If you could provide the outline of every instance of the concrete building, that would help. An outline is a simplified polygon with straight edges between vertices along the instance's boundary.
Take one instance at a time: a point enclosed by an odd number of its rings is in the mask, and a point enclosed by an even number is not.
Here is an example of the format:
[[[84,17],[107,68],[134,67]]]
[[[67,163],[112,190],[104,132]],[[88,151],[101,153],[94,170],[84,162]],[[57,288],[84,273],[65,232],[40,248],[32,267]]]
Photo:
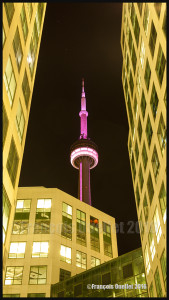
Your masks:
[[[46,7],[46,3],[18,3],[4,2],[3,5],[3,265],[3,271],[4,271],[6,259],[9,248],[10,237],[15,209],[18,185],[19,180],[26,135],[29,116],[34,83],[42,33]]]
[[[166,3],[123,3],[121,35],[121,44],[123,60],[122,75],[122,80],[127,113],[129,124],[128,147],[134,191],[135,195],[137,213],[140,227],[142,248],[143,252],[147,280],[149,292],[149,296],[161,297],[166,295],[166,141],[166,37]]]
[[[120,256],[100,265],[93,268],[80,274],[58,283],[51,285],[51,297],[106,297],[144,297],[148,297],[143,257],[141,248],[135,250]],[[109,285],[109,288],[102,289],[101,285],[105,286]]]
[[[3,293],[4,297],[50,297],[50,291],[51,285],[89,269],[117,257],[118,255],[115,224],[114,218],[56,188],[34,187],[19,187],[18,190],[16,208],[14,219],[11,225],[12,229],[10,244],[3,283]]]

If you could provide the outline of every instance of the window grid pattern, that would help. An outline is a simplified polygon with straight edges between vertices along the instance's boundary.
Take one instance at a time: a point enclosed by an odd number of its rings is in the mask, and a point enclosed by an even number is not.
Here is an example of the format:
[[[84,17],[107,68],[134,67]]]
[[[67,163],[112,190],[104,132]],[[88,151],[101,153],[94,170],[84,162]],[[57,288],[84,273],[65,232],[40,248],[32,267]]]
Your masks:
[[[77,229],[76,227],[77,231],[77,234],[76,239],[77,243],[81,244],[85,246],[86,246],[86,214],[83,212],[79,210],[77,210],[76,213]]]
[[[148,92],[149,88],[150,81],[151,75],[151,71],[150,66],[148,60],[148,58],[146,62],[145,75],[144,73],[145,84]]]
[[[20,70],[23,56],[22,46],[21,44],[20,37],[18,27],[17,27],[14,38],[13,43],[13,49],[15,54],[16,62],[18,69],[19,72]]]
[[[26,69],[24,75],[24,76],[22,84],[22,89],[25,101],[26,106],[28,109],[28,105],[30,96],[30,88],[27,74]]]
[[[32,257],[48,257],[48,252],[49,242],[33,242]]]
[[[5,85],[9,100],[10,104],[11,108],[12,107],[15,95],[16,87],[16,81],[14,72],[10,56],[9,57],[7,63],[6,69],[4,75],[4,81]]]
[[[145,193],[143,201],[143,208],[144,212],[145,222],[149,221],[148,220],[149,213],[149,209],[147,199],[146,193]]]
[[[43,266],[41,265],[39,266],[30,266],[29,283],[31,285],[37,285],[46,284],[47,278],[47,266]]]
[[[149,46],[152,57],[153,59],[155,47],[156,43],[157,33],[153,22],[152,20],[151,27],[149,42]]]
[[[140,117],[139,118],[137,130],[138,132],[139,141],[141,144],[142,132],[142,127]]]
[[[28,233],[29,225],[29,220],[30,210],[31,200],[29,199],[26,199],[22,200],[17,200],[15,213],[13,227],[12,234],[26,234]]]
[[[28,33],[28,28],[26,14],[24,4],[23,4],[20,16],[22,30],[24,38],[25,44],[27,39]]]
[[[110,225],[105,223],[104,221],[103,223],[103,234],[104,250],[104,254],[110,257],[112,257],[112,247],[111,232],[111,227]]]
[[[159,200],[161,212],[163,219],[165,225],[166,219],[166,192],[163,180],[162,182],[159,194]]]
[[[19,100],[17,113],[16,116],[16,126],[20,142],[22,143],[22,141],[25,125],[25,120],[23,111],[22,106],[20,100]]]
[[[98,219],[91,216],[90,217],[90,237],[91,249],[96,251],[99,252],[100,252],[100,248],[99,235],[99,221]]]
[[[162,113],[161,113],[159,122],[157,134],[160,147],[162,155],[163,155],[166,145],[166,136],[167,136],[166,132],[166,128],[163,117]]]
[[[157,183],[157,178],[159,173],[160,165],[160,164],[157,152],[156,146],[154,146],[154,150],[153,151],[151,163],[152,163],[153,172],[154,174],[155,180]]]
[[[147,244],[146,243],[145,250],[145,254],[144,252],[145,256],[144,254],[145,260],[145,264],[147,276],[148,276],[150,269],[150,261],[149,257]]]
[[[141,165],[140,163],[139,174],[139,180],[140,186],[141,192],[143,187],[144,181],[143,174]]]
[[[153,198],[154,194],[154,190],[152,180],[151,174],[149,171],[149,174],[147,182],[147,188],[150,202],[151,205]]]
[[[142,160],[144,168],[145,171],[146,169],[148,158],[146,148],[145,143],[144,141],[142,152]]]
[[[153,116],[153,117],[155,121],[156,117],[158,106],[159,101],[157,93],[155,87],[154,82],[153,85],[152,90],[150,103]]]
[[[156,68],[156,72],[159,82],[160,86],[162,85],[164,73],[166,62],[166,61],[161,45],[159,45],[158,55],[157,59]]]
[[[149,148],[150,148],[152,138],[153,132],[150,120],[149,115],[148,115],[146,127],[146,135]]]
[[[166,291],[166,280],[167,276],[166,271],[167,271],[166,264],[166,250],[164,249],[162,253],[160,258],[161,270],[162,270],[163,278],[165,289]]]
[[[135,152],[136,162],[138,162],[139,154],[139,150],[137,141],[136,139],[135,146]]]
[[[160,278],[159,274],[158,267],[157,268],[154,276],[156,289],[157,295],[157,297],[163,297],[161,285]]]
[[[19,157],[16,149],[15,143],[13,138],[12,138],[10,147],[7,163],[6,167],[7,166],[8,173],[12,183],[13,187],[15,187],[17,173],[19,161]]]
[[[8,22],[8,24],[10,27],[13,17],[15,11],[14,4],[10,2],[6,3],[3,3],[5,8],[7,18]]]
[[[87,267],[87,257],[86,253],[84,253],[80,251],[77,250],[76,253],[76,266],[82,268],[82,269],[86,269]]]
[[[25,256],[25,254],[26,242],[11,242],[10,244],[10,248],[8,258],[24,258]]]
[[[161,235],[162,235],[162,231],[160,223],[160,220],[157,207],[156,207],[153,219],[155,231],[157,239],[157,243],[159,243]]]
[[[144,91],[142,91],[141,105],[141,109],[143,120],[144,120],[146,108],[146,103]]]
[[[101,260],[95,257],[91,256],[91,268],[92,268],[101,264]]]
[[[154,258],[156,251],[154,240],[153,232],[153,228],[151,225],[150,228],[148,235],[149,244],[151,255],[152,262],[154,259]]]
[[[49,234],[50,232],[50,227],[51,209],[51,199],[38,199],[37,204],[36,213],[35,222],[34,233],[37,234]]]
[[[63,245],[61,245],[60,256],[60,260],[67,263],[71,264],[71,248],[67,247]]]
[[[71,240],[72,238],[72,207],[69,205],[63,202],[62,205],[62,230],[61,235],[65,237],[66,238]]]
[[[5,281],[5,285],[20,285],[22,284],[23,270],[23,266],[8,266],[10,267],[6,267]]]
[[[11,205],[9,199],[9,198],[5,189],[3,185],[3,243],[5,242],[6,234],[8,226],[10,214],[11,209]]]

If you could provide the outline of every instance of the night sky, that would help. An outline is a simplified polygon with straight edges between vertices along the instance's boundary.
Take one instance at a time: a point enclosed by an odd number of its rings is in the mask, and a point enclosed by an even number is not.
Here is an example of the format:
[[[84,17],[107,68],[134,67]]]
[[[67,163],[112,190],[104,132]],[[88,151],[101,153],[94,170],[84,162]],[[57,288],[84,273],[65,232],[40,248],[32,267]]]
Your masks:
[[[84,76],[88,116],[88,136],[98,145],[99,153],[99,162],[96,168],[91,170],[91,190],[92,206],[114,217],[119,227],[120,222],[124,222],[123,233],[117,233],[118,251],[120,255],[137,248],[141,246],[139,234],[135,232],[134,228],[137,221],[137,217],[127,145],[128,135],[128,124],[122,85],[122,56],[120,42],[122,7],[122,3],[54,3],[50,2],[47,6],[34,87],[27,133],[19,186],[43,186],[49,188],[57,188],[77,198],[78,182],[78,171],[71,166],[69,157],[71,144],[77,140],[80,134],[80,120],[79,116],[81,96],[81,80]],[[133,228],[130,221],[134,221]]]

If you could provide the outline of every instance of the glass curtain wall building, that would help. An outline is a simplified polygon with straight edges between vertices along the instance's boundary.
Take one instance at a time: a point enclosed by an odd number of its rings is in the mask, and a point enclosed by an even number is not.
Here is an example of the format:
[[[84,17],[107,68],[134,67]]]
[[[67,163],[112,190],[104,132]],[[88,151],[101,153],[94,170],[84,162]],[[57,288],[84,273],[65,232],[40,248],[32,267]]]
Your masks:
[[[149,294],[151,296],[159,297],[166,296],[166,146],[167,142],[166,127],[166,3],[123,3],[121,35],[121,45],[123,60],[122,75],[122,79],[125,101],[129,125],[128,147],[136,206],[140,229],[142,248],[146,272]]]
[[[37,64],[41,40],[46,7],[46,3],[20,3],[4,2],[3,5],[3,66],[3,264],[3,273],[9,248],[10,236],[12,228],[12,223],[14,215],[21,167],[27,129],[31,103]]]

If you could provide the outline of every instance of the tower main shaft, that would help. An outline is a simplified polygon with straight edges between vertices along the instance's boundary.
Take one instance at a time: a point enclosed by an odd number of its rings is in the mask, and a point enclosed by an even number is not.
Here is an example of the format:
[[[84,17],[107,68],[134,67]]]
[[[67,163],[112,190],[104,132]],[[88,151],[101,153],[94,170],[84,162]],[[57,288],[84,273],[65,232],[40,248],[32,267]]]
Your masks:
[[[75,168],[79,169],[79,173],[78,194],[78,198],[82,201],[90,205],[91,205],[91,200],[90,177],[90,169],[94,168],[97,165],[98,161],[98,152],[96,144],[93,142],[88,138],[87,127],[87,119],[88,113],[86,110],[86,100],[84,88],[84,79],[82,79],[82,83],[81,106],[81,111],[79,112],[80,120],[80,135],[79,140],[74,143],[71,147],[71,151],[70,156],[71,163]]]

